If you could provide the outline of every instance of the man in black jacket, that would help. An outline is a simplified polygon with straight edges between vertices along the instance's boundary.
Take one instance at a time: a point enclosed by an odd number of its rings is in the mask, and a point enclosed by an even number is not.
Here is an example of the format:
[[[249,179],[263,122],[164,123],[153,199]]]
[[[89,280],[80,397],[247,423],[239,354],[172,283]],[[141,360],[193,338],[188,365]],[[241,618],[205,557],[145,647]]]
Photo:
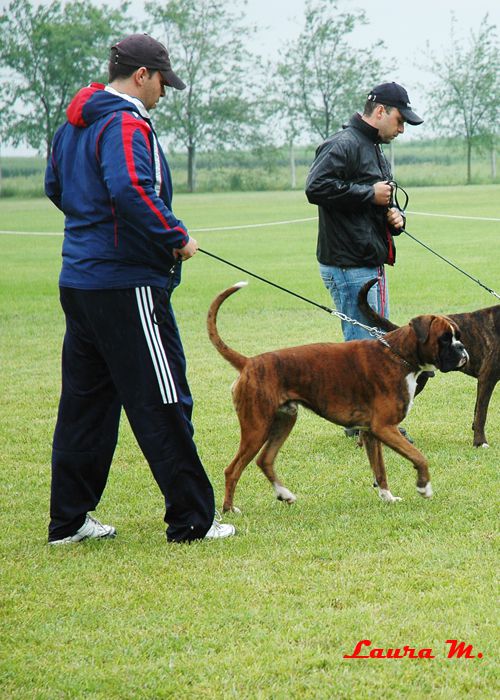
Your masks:
[[[368,298],[370,305],[382,315],[388,317],[389,305],[384,264],[394,265],[396,255],[393,236],[398,235],[404,226],[404,213],[392,205],[391,170],[379,144],[389,143],[404,131],[405,124],[418,125],[423,121],[411,108],[406,90],[395,82],[377,85],[368,96],[363,115],[355,113],[346,126],[322,144],[318,149],[306,182],[306,195],[310,203],[318,205],[319,223],[317,254],[322,278],[333,299],[337,310],[365,324],[370,324],[358,308],[357,299],[360,288],[369,280],[378,277],[378,283],[371,288]],[[367,331],[348,322],[341,322],[345,341],[370,337]]]

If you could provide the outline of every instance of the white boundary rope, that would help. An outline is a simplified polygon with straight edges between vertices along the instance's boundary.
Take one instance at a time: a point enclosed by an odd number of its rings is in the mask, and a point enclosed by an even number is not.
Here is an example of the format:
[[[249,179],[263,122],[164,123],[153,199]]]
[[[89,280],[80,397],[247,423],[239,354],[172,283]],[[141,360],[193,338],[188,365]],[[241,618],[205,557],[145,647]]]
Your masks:
[[[317,221],[317,216],[298,219],[251,224],[218,227],[196,228],[188,229],[194,233],[253,229],[260,228],[264,228],[272,226],[278,226]],[[411,211],[407,211],[408,214],[424,216],[465,220],[481,221],[500,222],[500,218],[490,217],[461,216],[457,215],[441,214]],[[0,234],[9,235],[23,235],[46,236],[62,236],[63,232],[16,231],[8,230],[0,230]]]
[[[453,219],[466,220],[487,221],[500,222],[500,218],[488,217],[468,216],[454,215],[433,213],[423,212],[418,212],[406,210],[407,215],[408,214],[424,216],[446,218]]]

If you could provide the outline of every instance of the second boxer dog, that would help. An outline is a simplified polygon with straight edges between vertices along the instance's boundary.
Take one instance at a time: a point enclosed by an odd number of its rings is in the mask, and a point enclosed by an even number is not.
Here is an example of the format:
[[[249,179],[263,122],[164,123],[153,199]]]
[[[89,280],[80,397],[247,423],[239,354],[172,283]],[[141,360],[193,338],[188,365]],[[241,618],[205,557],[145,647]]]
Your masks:
[[[459,369],[464,373],[477,379],[477,391],[472,428],[473,432],[473,446],[488,448],[488,444],[485,432],[485,427],[490,399],[497,383],[500,379],[500,304],[466,313],[449,314],[448,318],[458,324],[461,332],[461,338],[467,349],[470,357],[468,363]],[[358,302],[360,308],[369,321],[385,331],[392,331],[398,328],[394,323],[380,316],[369,305],[367,299],[368,290],[377,282],[376,278],[366,283],[359,293]],[[424,388],[426,381],[417,389],[416,394]]]
[[[241,373],[232,388],[234,405],[240,422],[241,436],[239,450],[225,472],[224,511],[234,510],[234,494],[237,483],[245,467],[260,452],[256,462],[272,484],[278,499],[291,503],[297,499],[279,480],[273,467],[276,455],[295,424],[299,403],[327,420],[346,427],[356,427],[363,431],[363,440],[381,499],[388,502],[400,500],[389,491],[382,452],[382,442],[410,461],[417,471],[417,491],[424,497],[433,496],[426,457],[400,434],[398,426],[411,408],[417,377],[421,371],[439,369],[444,372],[456,369],[467,362],[468,355],[460,340],[460,332],[456,323],[445,317],[429,315],[414,318],[410,323],[386,335],[383,343],[378,340],[351,341],[347,343],[318,343],[275,350],[252,357],[247,357],[228,347],[220,337],[216,325],[217,312],[223,301],[247,283],[239,283],[220,293],[211,304],[207,320],[209,338],[220,354]]]

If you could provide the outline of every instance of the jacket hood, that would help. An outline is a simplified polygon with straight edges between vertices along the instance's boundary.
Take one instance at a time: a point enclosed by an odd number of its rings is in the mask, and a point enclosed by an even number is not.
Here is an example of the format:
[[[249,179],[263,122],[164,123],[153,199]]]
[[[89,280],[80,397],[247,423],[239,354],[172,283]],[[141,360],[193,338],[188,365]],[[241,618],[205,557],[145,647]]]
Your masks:
[[[106,114],[118,111],[132,111],[147,117],[147,113],[145,109],[140,107],[132,98],[126,99],[114,91],[109,91],[105,89],[106,85],[99,83],[92,83],[91,85],[81,89],[75,96],[70,103],[66,111],[67,118],[70,124],[77,127],[85,128]]]

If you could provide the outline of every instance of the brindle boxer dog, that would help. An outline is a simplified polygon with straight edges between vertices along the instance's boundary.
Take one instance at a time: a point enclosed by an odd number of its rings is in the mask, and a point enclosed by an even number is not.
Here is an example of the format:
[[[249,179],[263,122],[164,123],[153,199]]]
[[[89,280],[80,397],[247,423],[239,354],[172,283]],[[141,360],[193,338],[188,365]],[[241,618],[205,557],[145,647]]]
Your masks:
[[[451,314],[447,316],[459,326],[461,333],[461,338],[465,345],[470,356],[468,363],[458,369],[464,373],[477,379],[477,390],[472,429],[474,433],[473,442],[474,447],[489,447],[485,433],[485,427],[489,403],[495,387],[500,378],[500,304],[490,307],[467,313]],[[376,313],[368,303],[367,298],[368,291],[377,282],[376,278],[363,285],[358,296],[358,303],[360,308],[369,321],[385,331],[393,331],[399,327]],[[422,391],[429,377],[425,377],[423,382],[417,386],[416,395]]]
[[[386,345],[378,340],[351,341],[346,343],[318,343],[276,350],[249,358],[228,347],[221,339],[216,326],[217,313],[223,301],[247,283],[239,283],[227,289],[217,296],[210,306],[207,321],[209,337],[220,354],[241,373],[232,388],[233,399],[241,430],[240,447],[234,459],[225,470],[226,485],[223,511],[237,510],[233,502],[236,485],[244,469],[260,450],[257,463],[272,484],[278,499],[292,504],[297,498],[279,480],[274,469],[275,458],[296,422],[298,405],[303,405],[327,420],[345,427],[356,427],[365,432],[363,441],[377,484],[381,499],[388,502],[400,500],[389,491],[382,452],[382,442],[412,462],[417,472],[417,490],[423,497],[432,497],[427,459],[399,433],[398,426],[411,408],[418,374],[425,370],[451,371],[467,363],[468,355],[461,342],[457,324],[446,317],[427,315],[414,318],[409,324],[385,335]]]

